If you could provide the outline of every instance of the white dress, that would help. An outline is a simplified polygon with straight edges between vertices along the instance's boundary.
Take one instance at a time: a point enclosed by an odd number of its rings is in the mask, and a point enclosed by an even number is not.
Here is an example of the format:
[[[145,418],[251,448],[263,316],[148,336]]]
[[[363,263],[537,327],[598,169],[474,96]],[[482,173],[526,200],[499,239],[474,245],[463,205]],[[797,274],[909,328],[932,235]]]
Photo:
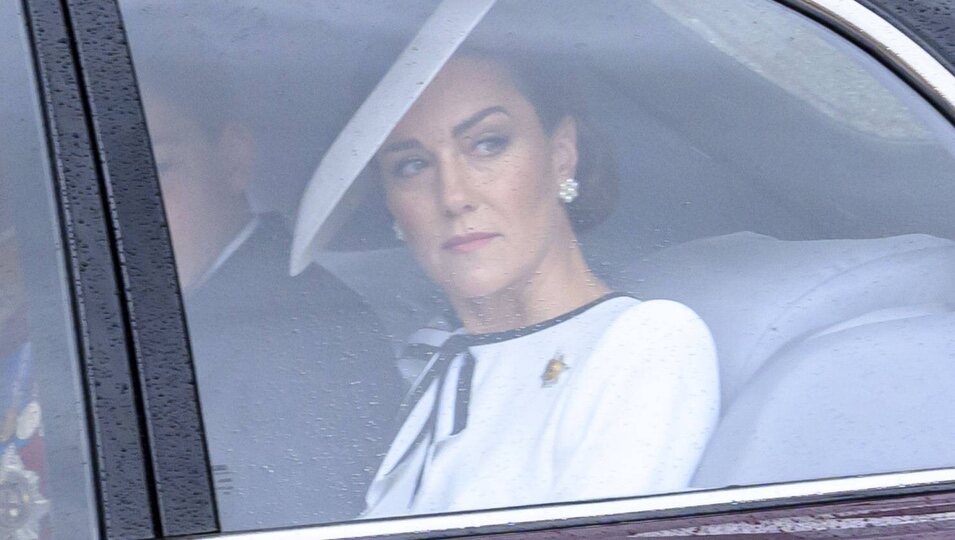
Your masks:
[[[445,342],[411,346],[431,359],[419,380],[405,419],[368,492],[365,517],[397,516],[587,500],[677,491],[687,487],[719,414],[719,383],[715,349],[707,327],[695,313],[682,304],[666,300],[640,301],[623,294],[612,294],[565,315],[528,328],[492,334],[468,335],[461,330],[445,334]]]

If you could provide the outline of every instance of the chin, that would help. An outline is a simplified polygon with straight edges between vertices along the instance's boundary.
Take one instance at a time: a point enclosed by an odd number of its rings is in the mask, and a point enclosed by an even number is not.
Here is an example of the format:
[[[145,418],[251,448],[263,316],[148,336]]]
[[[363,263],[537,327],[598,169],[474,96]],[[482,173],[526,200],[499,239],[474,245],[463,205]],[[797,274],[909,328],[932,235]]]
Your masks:
[[[471,300],[477,300],[497,294],[506,288],[510,284],[502,275],[486,276],[475,275],[463,276],[460,273],[445,280],[445,290],[449,297]]]

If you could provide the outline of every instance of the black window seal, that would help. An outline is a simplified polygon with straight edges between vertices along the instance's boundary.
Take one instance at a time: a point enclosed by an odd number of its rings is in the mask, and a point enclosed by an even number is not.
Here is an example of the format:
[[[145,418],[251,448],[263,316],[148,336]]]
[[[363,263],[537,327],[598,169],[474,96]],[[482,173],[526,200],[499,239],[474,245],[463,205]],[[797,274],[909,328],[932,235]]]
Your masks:
[[[79,81],[70,31],[60,0],[23,0],[43,114],[59,212],[62,240],[65,247],[77,347],[81,361],[99,515],[100,531],[105,538],[151,538],[157,535],[141,420],[141,410],[137,398],[115,261],[104,204],[105,197],[100,184],[100,172],[91,141],[87,114]]]
[[[219,530],[208,458],[182,302],[153,154],[119,7],[115,0],[61,0],[72,32],[94,152],[100,166],[103,193],[108,212],[108,229],[113,247],[122,306],[126,314],[125,329],[141,405],[147,466],[152,486],[157,535],[166,536],[211,533]]]

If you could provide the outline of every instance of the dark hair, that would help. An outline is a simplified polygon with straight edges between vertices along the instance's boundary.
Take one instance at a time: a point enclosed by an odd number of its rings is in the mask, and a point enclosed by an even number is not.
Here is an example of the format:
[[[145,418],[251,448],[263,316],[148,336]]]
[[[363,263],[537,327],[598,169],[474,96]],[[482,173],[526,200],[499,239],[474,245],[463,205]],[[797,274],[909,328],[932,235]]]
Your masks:
[[[504,54],[473,48],[467,48],[459,51],[456,55],[490,60],[504,68],[511,77],[516,87],[533,106],[546,132],[551,133],[564,118],[571,117],[576,122],[577,134],[578,158],[576,178],[580,185],[578,198],[567,206],[569,216],[575,231],[583,232],[603,222],[614,210],[618,197],[618,174],[610,147],[593,125],[587,113],[586,104],[579,91],[580,86],[581,70],[573,59],[558,55],[548,56],[542,55]]]

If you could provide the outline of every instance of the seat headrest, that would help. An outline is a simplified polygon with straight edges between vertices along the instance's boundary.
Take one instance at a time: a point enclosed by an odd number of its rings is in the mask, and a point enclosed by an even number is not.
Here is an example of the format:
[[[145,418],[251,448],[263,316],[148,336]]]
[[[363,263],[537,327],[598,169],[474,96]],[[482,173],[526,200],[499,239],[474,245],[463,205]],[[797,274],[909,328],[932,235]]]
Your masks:
[[[769,358],[793,342],[870,313],[925,304],[955,302],[955,242],[926,235],[907,235],[876,239],[788,241],[746,232],[688,242],[650,255],[630,266],[622,285],[644,299],[665,298],[682,302],[696,311],[712,329],[720,360],[724,404],[729,404],[738,391]]]

